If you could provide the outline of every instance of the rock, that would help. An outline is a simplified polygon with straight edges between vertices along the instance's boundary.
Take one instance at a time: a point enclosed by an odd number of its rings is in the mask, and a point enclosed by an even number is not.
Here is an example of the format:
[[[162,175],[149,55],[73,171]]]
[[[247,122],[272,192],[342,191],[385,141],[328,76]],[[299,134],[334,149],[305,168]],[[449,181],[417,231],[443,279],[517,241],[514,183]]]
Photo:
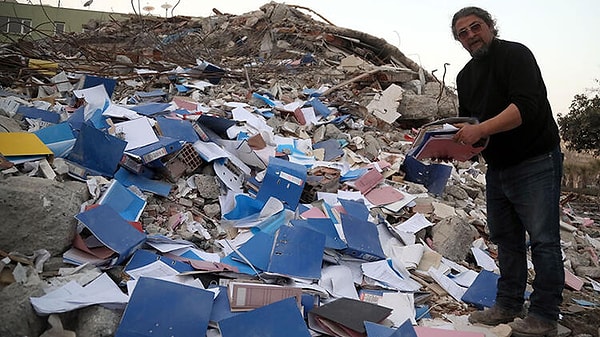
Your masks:
[[[78,322],[76,330],[77,332],[77,337],[109,337],[114,335],[118,326],[123,313],[122,310],[112,310],[99,305],[96,305],[88,307],[79,310]]]
[[[79,213],[81,204],[88,199],[86,185],[82,183],[73,181],[62,183],[46,179],[26,176],[15,176],[0,181],[0,217],[3,223],[0,227],[0,247],[6,251],[14,251],[29,255],[34,251],[40,249],[46,249],[53,255],[61,254],[70,247],[75,233],[76,220],[73,216]]]
[[[463,220],[458,216],[446,218],[437,223],[433,228],[432,233],[434,249],[443,256],[454,261],[459,262],[465,260],[470,250],[470,246],[478,234],[475,228]]]
[[[0,291],[0,303],[2,303],[2,324],[0,324],[0,336],[7,337],[40,336],[46,328],[46,318],[38,316],[30,303],[29,298],[41,296],[44,294],[40,283],[32,285],[22,285],[16,282],[7,286]]]

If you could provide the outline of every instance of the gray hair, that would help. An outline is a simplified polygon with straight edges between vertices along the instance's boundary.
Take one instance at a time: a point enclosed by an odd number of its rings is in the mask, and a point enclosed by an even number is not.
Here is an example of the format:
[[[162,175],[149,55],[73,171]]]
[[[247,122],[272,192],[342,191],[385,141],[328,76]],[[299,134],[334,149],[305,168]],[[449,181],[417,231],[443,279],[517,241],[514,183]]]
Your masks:
[[[498,30],[496,27],[496,20],[493,19],[489,12],[485,10],[478,7],[465,7],[456,12],[453,17],[451,27],[452,33],[455,40],[458,40],[458,33],[455,27],[456,22],[461,18],[471,15],[474,15],[484,21],[484,23],[488,25],[494,36],[494,37],[498,37]]]

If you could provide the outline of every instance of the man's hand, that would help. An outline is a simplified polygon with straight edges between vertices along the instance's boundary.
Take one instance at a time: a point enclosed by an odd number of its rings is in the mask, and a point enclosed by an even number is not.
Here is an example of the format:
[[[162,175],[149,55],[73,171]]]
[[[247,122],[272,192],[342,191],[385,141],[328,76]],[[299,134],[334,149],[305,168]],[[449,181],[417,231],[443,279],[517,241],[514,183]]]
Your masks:
[[[480,126],[481,124],[458,123],[453,125],[459,129],[454,136],[453,140],[461,144],[466,145],[473,145],[481,139],[487,137]]]

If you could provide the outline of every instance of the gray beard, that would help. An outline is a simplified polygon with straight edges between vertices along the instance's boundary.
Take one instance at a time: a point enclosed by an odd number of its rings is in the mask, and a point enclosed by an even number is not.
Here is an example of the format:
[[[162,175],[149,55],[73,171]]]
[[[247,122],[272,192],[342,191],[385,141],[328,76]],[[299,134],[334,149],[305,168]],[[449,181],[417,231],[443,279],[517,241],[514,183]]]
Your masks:
[[[471,56],[476,59],[480,59],[485,57],[489,52],[490,48],[490,44],[486,44],[477,50],[471,53]]]

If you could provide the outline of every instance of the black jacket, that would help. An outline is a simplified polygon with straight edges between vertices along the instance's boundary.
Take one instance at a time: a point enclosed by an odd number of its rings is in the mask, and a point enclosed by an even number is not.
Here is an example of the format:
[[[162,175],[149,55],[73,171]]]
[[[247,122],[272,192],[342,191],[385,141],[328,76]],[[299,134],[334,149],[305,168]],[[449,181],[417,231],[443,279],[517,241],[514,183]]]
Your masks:
[[[520,110],[522,123],[518,128],[490,136],[488,147],[483,151],[483,157],[491,168],[502,168],[517,164],[527,159],[554,150],[560,141],[557,125],[553,117],[542,75],[532,52],[522,44],[498,39],[494,39],[486,56],[476,59],[471,59],[459,73],[457,77],[457,86],[459,102],[459,116],[477,117],[482,122],[497,115],[513,102]]]

